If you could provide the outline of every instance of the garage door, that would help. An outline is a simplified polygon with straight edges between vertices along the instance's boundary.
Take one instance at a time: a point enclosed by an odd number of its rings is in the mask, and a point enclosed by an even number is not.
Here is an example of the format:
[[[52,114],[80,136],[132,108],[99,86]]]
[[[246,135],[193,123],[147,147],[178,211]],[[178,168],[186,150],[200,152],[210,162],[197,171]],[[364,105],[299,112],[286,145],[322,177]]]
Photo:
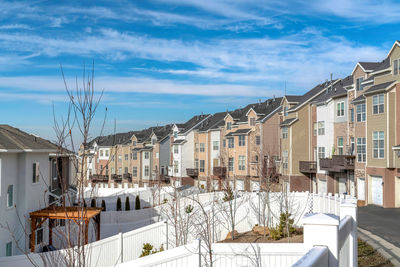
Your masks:
[[[346,184],[346,180],[348,179],[344,178],[339,178],[339,194],[345,194],[347,191]]]
[[[242,180],[237,180],[236,183],[236,190],[244,190],[244,181]]]
[[[318,193],[327,193],[327,181],[322,179],[319,179],[318,182]]]
[[[365,200],[365,179],[363,178],[358,178],[357,183],[357,198],[360,200]]]
[[[255,181],[251,181],[251,187],[252,191],[259,191],[260,189],[259,182]]]
[[[382,177],[378,176],[372,176],[372,203],[376,205],[383,205],[383,194],[382,181]]]

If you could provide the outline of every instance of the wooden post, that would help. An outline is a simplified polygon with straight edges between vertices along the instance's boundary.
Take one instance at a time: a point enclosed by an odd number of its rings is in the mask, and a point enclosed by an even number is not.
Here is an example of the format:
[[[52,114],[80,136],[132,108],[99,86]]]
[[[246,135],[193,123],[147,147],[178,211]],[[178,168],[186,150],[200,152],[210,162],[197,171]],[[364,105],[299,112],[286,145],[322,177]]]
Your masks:
[[[30,242],[31,248],[31,252],[35,252],[35,239],[36,223],[36,219],[35,217],[31,217],[31,235]]]
[[[100,219],[101,217],[99,213],[96,217],[98,218],[96,219],[97,225],[97,241],[100,240]]]
[[[53,243],[53,231],[54,221],[53,219],[49,219],[49,245],[52,245]]]
[[[85,231],[84,235],[85,239],[85,245],[88,244],[88,232],[89,220],[85,220],[85,228],[84,232]]]

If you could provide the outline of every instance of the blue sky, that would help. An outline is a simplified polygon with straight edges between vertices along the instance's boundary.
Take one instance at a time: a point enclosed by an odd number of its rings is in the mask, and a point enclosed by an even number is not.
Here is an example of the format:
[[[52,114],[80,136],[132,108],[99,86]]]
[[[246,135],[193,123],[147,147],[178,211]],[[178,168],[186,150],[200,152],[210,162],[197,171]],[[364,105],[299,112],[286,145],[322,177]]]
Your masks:
[[[382,61],[396,39],[400,39],[400,4],[395,1],[352,1],[348,0],[304,1],[203,0],[97,1],[0,1],[0,123],[6,123],[53,140],[53,103],[58,117],[66,114],[66,96],[60,70],[62,64],[69,86],[73,89],[75,76],[81,77],[83,65],[95,64],[95,86],[98,91],[104,88],[104,94],[93,131],[99,130],[106,106],[108,110],[105,132],[112,132],[115,119],[117,131],[125,131],[174,122],[182,122],[199,113],[211,113],[240,107],[249,103],[284,94],[285,82],[288,94],[301,94],[315,85],[329,78],[331,72],[335,78],[349,75],[357,61]]]

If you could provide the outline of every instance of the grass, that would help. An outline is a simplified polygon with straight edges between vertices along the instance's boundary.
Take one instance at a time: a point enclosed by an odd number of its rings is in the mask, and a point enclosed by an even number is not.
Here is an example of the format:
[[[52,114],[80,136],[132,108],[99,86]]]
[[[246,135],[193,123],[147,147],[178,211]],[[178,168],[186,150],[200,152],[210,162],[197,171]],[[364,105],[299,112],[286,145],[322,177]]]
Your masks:
[[[385,259],[382,255],[369,245],[365,242],[359,239],[358,240],[358,266],[363,267],[390,267],[394,266],[389,260]]]

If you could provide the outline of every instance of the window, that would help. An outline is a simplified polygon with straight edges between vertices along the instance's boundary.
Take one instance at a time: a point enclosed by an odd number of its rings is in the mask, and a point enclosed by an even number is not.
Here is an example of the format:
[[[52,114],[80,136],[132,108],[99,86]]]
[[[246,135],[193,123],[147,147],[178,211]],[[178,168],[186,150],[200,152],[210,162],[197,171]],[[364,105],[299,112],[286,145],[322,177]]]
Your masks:
[[[341,102],[337,103],[337,116],[340,117],[344,116],[344,102]]]
[[[286,105],[284,108],[284,113],[283,111],[285,117],[286,116],[288,115],[288,108]]]
[[[174,154],[178,154],[179,153],[179,149],[178,145],[174,145]]]
[[[350,109],[350,122],[352,122],[353,124],[354,120],[354,109],[352,109],[354,108]]]
[[[107,177],[108,175],[108,165],[106,165],[106,173],[105,173]]]
[[[200,160],[200,166],[199,170],[200,172],[204,172],[205,170],[205,160]]]
[[[132,176],[137,177],[137,167],[133,167],[132,170]]]
[[[152,145],[155,145],[156,143],[156,139],[152,139]]]
[[[114,155],[113,155],[111,160],[114,162]]]
[[[344,154],[343,141],[343,137],[339,137],[338,136],[337,141],[338,155],[342,155]]]
[[[240,135],[239,137],[238,135],[239,142],[239,146],[245,146],[245,136],[244,135]]]
[[[127,161],[129,156],[127,155],[129,154],[125,154],[125,160]]]
[[[365,103],[361,104],[360,104],[356,106],[357,120],[357,122],[365,122],[366,118],[366,108]]]
[[[213,150],[219,150],[219,141],[213,141]]]
[[[118,170],[118,175],[122,175],[122,167],[119,167]]]
[[[156,159],[160,158],[159,157],[159,152],[156,152]]]
[[[227,127],[226,125],[227,129],[227,130],[231,130],[232,128],[232,123],[231,122],[227,122]]]
[[[145,151],[144,155],[145,159],[149,159],[149,155],[151,154],[147,151]]]
[[[100,150],[100,157],[103,157],[103,150]]]
[[[122,160],[122,155],[118,155],[118,161],[121,162]]]
[[[256,124],[256,119],[254,118],[250,118],[250,126],[255,126]]]
[[[366,139],[365,137],[363,138],[357,138],[357,161],[360,162],[366,162]]]
[[[319,121],[318,124],[318,135],[324,135],[325,133],[325,122],[323,121]]]
[[[234,158],[232,157],[231,156],[228,160],[228,170],[231,172],[235,171],[234,170]]]
[[[234,138],[230,137],[229,139],[228,137],[228,148],[234,148]]]
[[[384,94],[381,94],[373,96],[373,114],[379,114],[384,113]]]
[[[282,130],[282,139],[287,139],[288,137],[288,127],[283,127]]]
[[[393,60],[393,75],[399,75],[400,73],[400,59],[395,59],[397,60]]]
[[[288,169],[288,151],[283,151],[282,154],[282,165],[283,169]]]
[[[376,158],[384,158],[384,131],[374,131],[373,134],[373,157]]]
[[[179,171],[178,164],[179,164],[178,161],[174,161],[174,172],[176,175]]]
[[[318,132],[318,123],[314,123],[314,136],[317,136]]]
[[[200,143],[200,152],[205,152],[205,144],[204,143]]]
[[[105,150],[105,156],[108,157],[109,157],[109,150]]]
[[[238,161],[238,169],[241,170],[245,170],[245,156],[239,156]]]
[[[57,165],[56,160],[52,160],[51,163],[51,178],[52,176],[53,180],[57,180],[58,175],[57,172]]]
[[[256,145],[260,145],[261,141],[260,136],[256,136],[255,139],[256,137]]]
[[[178,132],[176,131],[174,131],[174,138],[177,138],[178,136]]]
[[[363,90],[363,86],[362,83],[364,79],[365,78],[361,77],[357,79],[356,82],[356,90],[359,91]]]
[[[124,169],[124,173],[127,174],[128,174],[128,167],[125,167]]]
[[[137,151],[133,151],[132,154],[132,156],[133,160],[137,160]]]
[[[43,241],[43,228],[39,228],[41,229],[36,230],[36,244],[38,245],[42,243]]]
[[[32,172],[33,176],[32,174],[32,182],[35,183],[39,182],[39,172],[40,174],[39,167],[39,162],[35,162],[34,164],[33,162]]]
[[[318,147],[318,157],[319,159],[324,158],[325,158],[325,147]]]
[[[195,152],[199,152],[199,144],[197,143],[195,143]]]
[[[195,169],[198,169],[199,167],[199,160],[197,159],[195,159],[194,164]]]
[[[137,144],[137,142],[135,141],[133,141],[133,146],[136,146]]]
[[[355,141],[354,137],[350,137],[350,155],[354,155],[355,147]]]
[[[226,139],[223,139],[223,147],[226,147]]]
[[[7,207],[12,207],[14,203],[13,200],[13,185],[9,185],[7,189]]]
[[[12,242],[8,242],[6,245],[6,256],[12,256]]]
[[[115,171],[114,167],[111,167],[111,175],[114,175],[115,173]]]
[[[149,166],[147,165],[145,166],[145,170],[144,174],[145,176],[149,176]]]

